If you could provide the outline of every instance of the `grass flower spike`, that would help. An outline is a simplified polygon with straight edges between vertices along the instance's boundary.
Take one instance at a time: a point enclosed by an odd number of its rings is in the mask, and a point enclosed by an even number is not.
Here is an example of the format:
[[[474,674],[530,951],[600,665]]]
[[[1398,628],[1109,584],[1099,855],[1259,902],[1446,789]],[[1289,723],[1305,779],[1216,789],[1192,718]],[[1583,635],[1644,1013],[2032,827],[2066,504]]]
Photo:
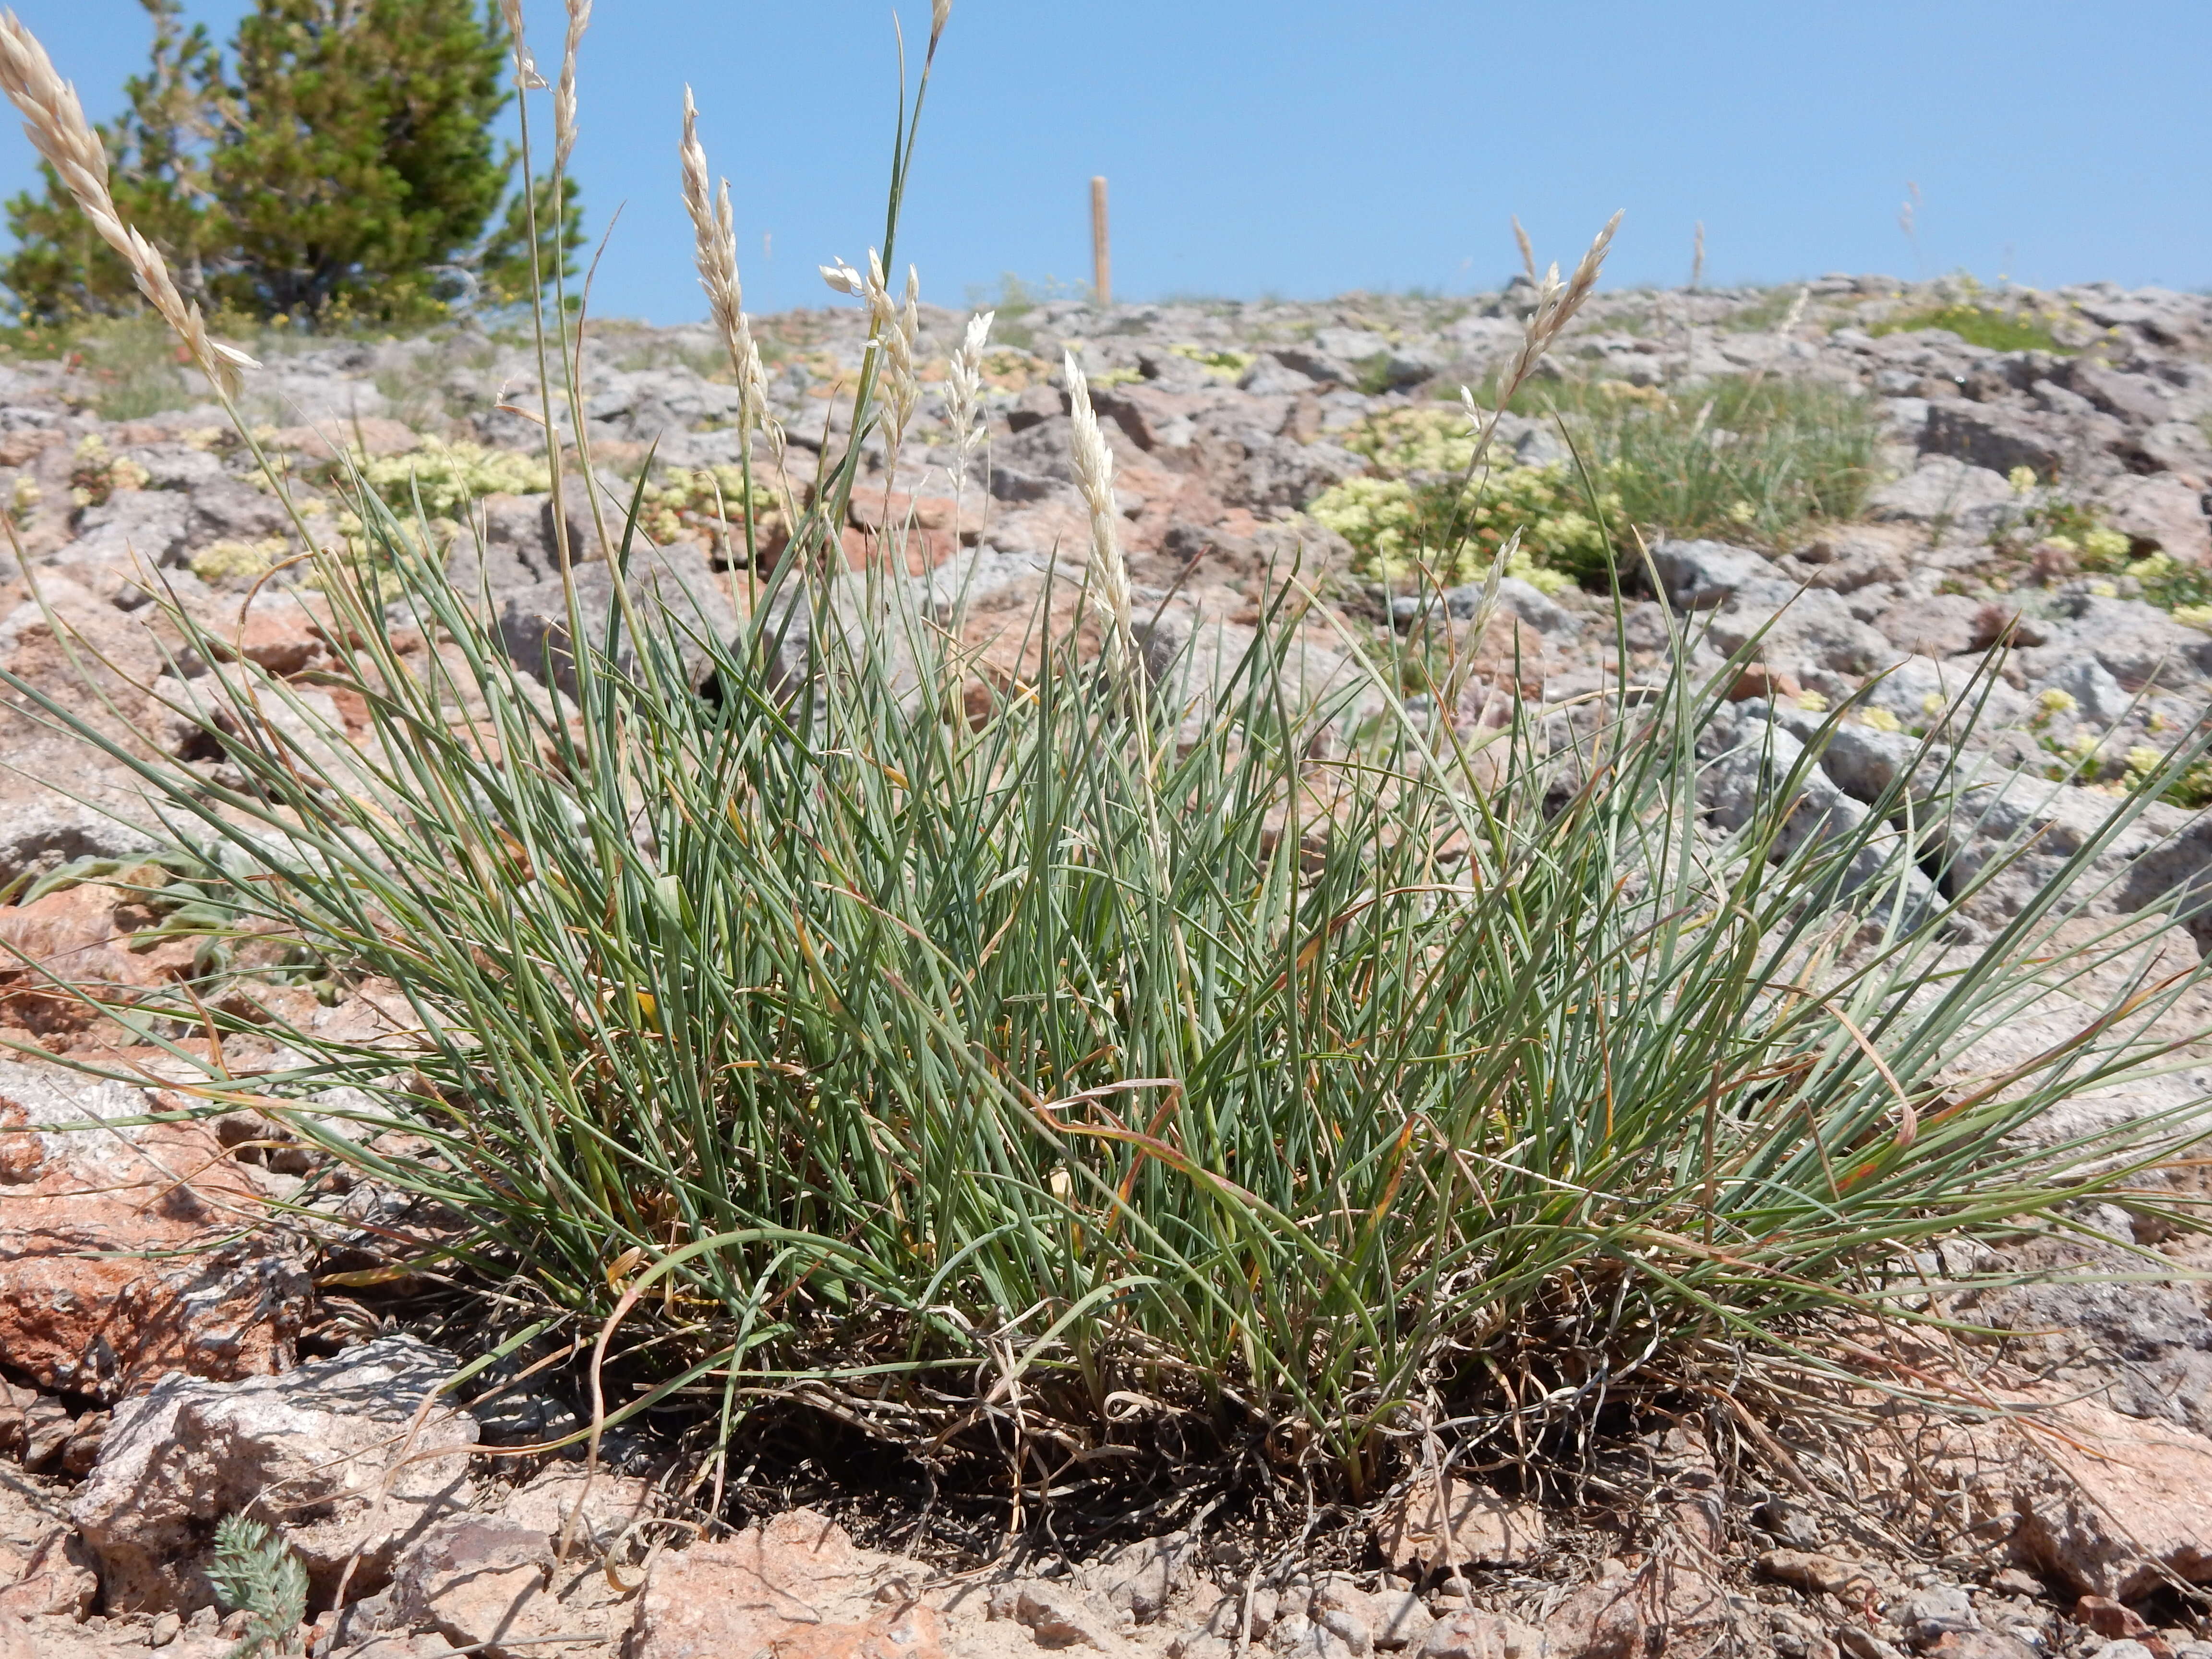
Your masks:
[[[964,478],[967,462],[981,440],[983,412],[982,356],[996,313],[988,311],[976,313],[969,320],[962,343],[949,361],[946,382],[946,416],[955,451],[955,483]]]
[[[696,107],[689,85],[684,91],[683,138],[681,147],[682,185],[684,202],[695,230],[696,263],[718,330],[737,378],[740,393],[739,429],[749,434],[756,422],[765,418],[766,379],[742,304],[742,289],[736,260],[734,224],[726,179],[711,198],[707,159],[696,132]]]
[[[568,0],[568,20],[562,69],[557,84],[555,100],[556,166],[565,169],[571,155],[577,133],[577,61],[580,40],[592,15],[592,0]]]
[[[1127,674],[1134,655],[1129,575],[1118,538],[1113,487],[1113,459],[1091,405],[1086,378],[1072,350],[1063,355],[1073,429],[1071,446],[1077,484],[1087,507],[1091,532],[1087,580],[1093,601],[1105,617],[1105,659],[1109,672],[1118,679]]]

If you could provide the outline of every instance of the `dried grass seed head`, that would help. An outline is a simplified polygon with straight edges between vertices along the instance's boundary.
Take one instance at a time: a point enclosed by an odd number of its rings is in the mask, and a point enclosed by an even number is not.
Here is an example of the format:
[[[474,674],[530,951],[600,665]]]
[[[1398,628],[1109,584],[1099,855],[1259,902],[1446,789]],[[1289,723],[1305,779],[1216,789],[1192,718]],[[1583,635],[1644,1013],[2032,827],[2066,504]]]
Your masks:
[[[1498,419],[1549,348],[1593,291],[1607,250],[1623,215],[1617,211],[1596,236],[1570,277],[1563,283],[1554,264],[1538,282],[1535,304],[1524,322],[1523,341],[1499,384],[1495,408],[1486,415],[1476,413],[1471,392],[1462,386],[1462,401],[1476,422],[1477,441],[1468,468],[1470,477],[1486,459],[1496,431]]]
[[[1125,673],[1133,655],[1130,583],[1126,562],[1119,545],[1113,487],[1114,460],[1092,407],[1086,377],[1072,350],[1063,355],[1065,377],[1070,401],[1072,458],[1078,486],[1086,505],[1091,531],[1087,577],[1093,599],[1106,619],[1106,653],[1109,670],[1116,674]]]
[[[525,22],[520,0],[500,0],[500,9],[510,34],[519,88],[523,91],[544,90],[547,84],[539,72],[526,40]]]
[[[566,33],[562,68],[555,98],[556,166],[565,169],[574,148],[577,130],[577,68],[580,44],[592,15],[592,0],[568,0]]]
[[[742,289],[735,252],[734,221],[726,179],[711,196],[707,158],[697,136],[697,111],[690,88],[685,87],[684,127],[680,152],[683,195],[695,229],[696,262],[713,317],[738,380],[740,393],[739,428],[742,436],[764,415],[766,403],[765,377],[742,305]]]
[[[881,392],[890,416],[887,436],[896,449],[918,404],[921,387],[913,351],[918,328],[918,275],[910,266],[903,307],[893,300],[888,289],[885,272],[877,250],[870,249],[863,292],[870,313],[872,335],[878,349]]]
[[[866,283],[860,273],[840,258],[830,264],[817,266],[826,285],[833,291],[855,297],[862,297],[866,292]]]

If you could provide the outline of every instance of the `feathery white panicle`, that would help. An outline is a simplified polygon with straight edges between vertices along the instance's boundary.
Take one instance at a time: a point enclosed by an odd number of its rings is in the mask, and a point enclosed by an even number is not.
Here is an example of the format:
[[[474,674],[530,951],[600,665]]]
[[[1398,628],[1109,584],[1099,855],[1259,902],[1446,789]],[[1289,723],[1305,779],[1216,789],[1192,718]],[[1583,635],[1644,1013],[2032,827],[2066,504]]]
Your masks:
[[[957,485],[965,478],[966,465],[981,436],[983,416],[982,358],[995,313],[981,312],[970,318],[961,344],[949,361],[945,391],[946,415],[955,453],[954,475]]]
[[[1118,678],[1126,676],[1134,658],[1130,585],[1127,565],[1118,542],[1116,514],[1113,495],[1113,459],[1091,405],[1086,377],[1072,351],[1063,353],[1073,431],[1071,447],[1078,487],[1088,510],[1091,532],[1087,579],[1091,598],[1105,617],[1105,661],[1109,672]]]
[[[562,67],[555,98],[556,165],[565,169],[574,147],[577,129],[577,63],[580,40],[590,21],[593,0],[567,0],[567,27]]]
[[[919,401],[921,387],[912,349],[918,329],[918,275],[910,268],[903,306],[891,298],[879,254],[871,248],[862,291],[871,315],[871,335],[878,352],[878,391],[890,417],[886,428],[887,441],[894,457]]]
[[[106,155],[102,143],[86,119],[73,87],[58,76],[42,46],[10,11],[0,12],[0,87],[25,116],[25,132],[56,173],[94,229],[122,257],[141,293],[185,346],[195,362],[225,396],[235,396],[239,387],[237,368],[259,367],[249,355],[210,337],[198,308],[183,299],[159,251],[134,228],[123,222],[110,191]]]
[[[766,416],[766,377],[742,307],[742,291],[735,251],[734,222],[726,179],[711,196],[708,161],[696,133],[696,105],[688,84],[684,93],[683,140],[680,146],[682,191],[695,231],[695,261],[714,319],[737,378],[740,398],[738,428],[741,446],[757,422],[765,425],[780,453],[782,434]]]
[[[1499,385],[1495,410],[1486,415],[1477,412],[1471,392],[1462,386],[1462,399],[1475,422],[1477,442],[1468,468],[1471,474],[1480,466],[1494,438],[1498,420],[1515,393],[1534,371],[1543,355],[1593,292],[1607,249],[1623,215],[1617,211],[1596,236],[1570,277],[1563,283],[1553,264],[1536,283],[1536,304],[1525,320],[1523,341]]]
[[[826,283],[833,291],[857,297],[864,295],[866,291],[865,281],[859,273],[840,258],[832,264],[817,267]]]

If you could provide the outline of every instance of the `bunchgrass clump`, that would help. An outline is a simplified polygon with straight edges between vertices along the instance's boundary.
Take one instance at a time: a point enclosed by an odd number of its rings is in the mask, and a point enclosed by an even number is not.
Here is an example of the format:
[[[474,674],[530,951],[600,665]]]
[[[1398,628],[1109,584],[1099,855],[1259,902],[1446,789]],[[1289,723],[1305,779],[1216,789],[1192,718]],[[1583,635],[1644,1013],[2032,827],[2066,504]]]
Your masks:
[[[1850,389],[1801,377],[1741,375],[1658,394],[1610,383],[1553,382],[1536,388],[1605,488],[1619,496],[1621,520],[1650,535],[1712,536],[1777,545],[1814,522],[1847,520],[1861,511],[1875,479],[1880,431],[1865,398]]]
[[[826,274],[872,313],[848,447],[787,501],[789,539],[735,637],[698,636],[619,581],[595,621],[580,575],[556,649],[574,691],[558,698],[443,572],[427,529],[357,476],[353,505],[391,586],[323,556],[331,685],[358,696],[370,731],[354,744],[303,690],[220,647],[179,608],[167,619],[206,669],[163,714],[219,766],[197,769],[11,675],[17,697],[135,772],[167,819],[207,951],[200,979],[112,1004],[208,1112],[251,1105],[373,1180],[445,1205],[460,1229],[419,1265],[595,1331],[590,1439],[641,1413],[688,1409],[721,1448],[766,1416],[816,1408],[930,1463],[981,1462],[1042,1499],[1197,1461],[1370,1494],[1432,1435],[1532,1453],[1553,1430],[1662,1391],[1730,1409],[1748,1363],[1828,1364],[1819,1316],[1922,1317],[1934,1244],[2036,1224],[2126,1182],[2180,1127],[2149,1120],[2039,1141],[2046,1109],[2170,1053],[2147,1028],[2190,984],[2095,991],[2120,936],[2050,948],[2133,801],[1990,938],[1956,927],[1956,910],[2008,858],[1957,859],[1985,804],[1930,746],[1864,810],[1807,806],[1803,790],[1841,712],[1800,751],[1762,724],[1717,737],[1741,661],[1589,701],[1556,721],[1463,711],[1451,668],[1433,714],[1408,708],[1351,637],[1322,669],[1287,586],[1240,652],[1153,650],[1117,548],[1111,459],[1071,358],[1076,471],[1091,514],[1082,627],[1034,637],[1034,678],[983,678],[970,659],[957,588],[908,585],[896,527],[883,565],[845,573],[836,556],[872,428],[895,449],[915,398],[915,302],[892,292],[890,250]],[[242,1004],[251,962],[398,987],[403,1029],[376,1039]],[[684,161],[702,274],[753,430],[769,446],[726,210],[688,133]],[[2076,1031],[2021,1066],[1981,1073],[1961,1056],[2057,988],[2092,1005]],[[1508,394],[1595,283],[1603,236],[1568,281],[1546,277]],[[956,444],[971,441],[987,319],[951,366]],[[221,1037],[250,1030],[287,1056],[247,1085],[222,1069]],[[573,341],[546,320],[547,403],[575,397]],[[611,527],[618,562],[639,550],[635,511]],[[902,132],[887,245],[913,152]],[[1717,779],[1755,777],[1710,814]],[[550,453],[554,489],[583,487]]]

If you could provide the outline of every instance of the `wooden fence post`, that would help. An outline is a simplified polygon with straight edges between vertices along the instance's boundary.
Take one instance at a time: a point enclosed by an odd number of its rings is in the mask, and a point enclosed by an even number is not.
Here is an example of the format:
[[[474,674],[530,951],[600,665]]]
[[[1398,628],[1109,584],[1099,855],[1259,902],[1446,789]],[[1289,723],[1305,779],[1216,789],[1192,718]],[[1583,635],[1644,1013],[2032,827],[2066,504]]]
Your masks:
[[[1091,182],[1091,222],[1093,244],[1094,287],[1097,304],[1102,309],[1111,305],[1111,291],[1107,186],[1107,179],[1103,176],[1094,176]]]

